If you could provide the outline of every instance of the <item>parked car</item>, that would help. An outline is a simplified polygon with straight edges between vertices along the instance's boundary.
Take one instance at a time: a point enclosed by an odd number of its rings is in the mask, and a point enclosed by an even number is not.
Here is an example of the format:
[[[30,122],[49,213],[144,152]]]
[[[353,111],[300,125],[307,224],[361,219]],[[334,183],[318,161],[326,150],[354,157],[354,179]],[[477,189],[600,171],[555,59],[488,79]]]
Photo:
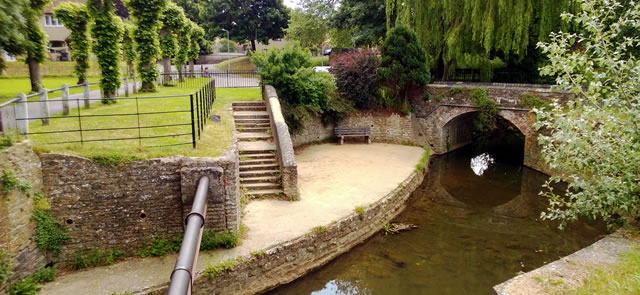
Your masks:
[[[330,66],[317,66],[312,68],[312,70],[315,72],[324,72],[329,73],[331,68]]]

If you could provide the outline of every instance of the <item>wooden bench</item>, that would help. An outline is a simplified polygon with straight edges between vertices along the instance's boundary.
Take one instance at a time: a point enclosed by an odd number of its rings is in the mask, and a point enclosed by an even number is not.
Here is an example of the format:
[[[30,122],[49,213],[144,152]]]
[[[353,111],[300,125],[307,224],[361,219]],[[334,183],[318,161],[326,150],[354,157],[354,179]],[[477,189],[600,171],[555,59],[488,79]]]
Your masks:
[[[344,137],[353,137],[362,136],[366,138],[368,144],[371,144],[371,132],[369,127],[348,128],[346,127],[341,127],[337,128],[334,128],[334,132],[335,136],[339,138],[339,143],[341,146],[344,142]]]

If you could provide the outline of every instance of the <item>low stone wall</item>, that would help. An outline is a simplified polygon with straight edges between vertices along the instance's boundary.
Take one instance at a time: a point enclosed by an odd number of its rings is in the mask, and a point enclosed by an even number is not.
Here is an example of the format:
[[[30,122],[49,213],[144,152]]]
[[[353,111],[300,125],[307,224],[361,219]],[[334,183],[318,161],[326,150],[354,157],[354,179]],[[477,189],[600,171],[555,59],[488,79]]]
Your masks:
[[[214,279],[210,279],[205,273],[199,273],[193,287],[194,294],[254,294],[264,292],[292,281],[327,263],[333,259],[368,239],[405,209],[405,203],[414,191],[424,180],[426,169],[413,173],[400,185],[386,196],[367,208],[363,216],[354,213],[327,226],[325,233],[310,233],[284,243],[270,247],[264,251],[264,255],[258,256],[245,257],[229,271],[218,274]],[[164,294],[166,290],[155,290],[152,294]]]
[[[333,131],[335,127],[369,127],[371,130],[371,140],[374,142],[383,142],[407,144],[415,144],[416,135],[414,129],[412,115],[406,116],[395,113],[367,112],[354,112],[336,125],[332,124],[325,125],[320,118],[315,118],[311,120],[304,122],[304,132],[292,136],[294,146],[299,146],[316,142],[321,142],[331,139],[335,136]],[[364,140],[359,138],[353,140]]]
[[[212,178],[210,183],[206,230],[222,231],[228,229],[235,231],[239,230],[240,216],[237,151],[229,150],[222,157],[210,158],[171,157],[110,166],[101,165],[82,157],[52,153],[42,154],[42,176],[45,192],[51,203],[50,213],[64,223],[72,239],[63,249],[61,254],[58,258],[60,262],[72,261],[77,252],[91,249],[110,250],[124,250],[132,254],[143,247],[156,235],[174,237],[183,234],[183,218],[190,211],[196,183],[201,176],[208,175]]]
[[[14,274],[9,281],[21,279],[34,272],[45,264],[45,257],[38,249],[34,238],[35,224],[32,219],[32,215],[34,208],[32,192],[42,191],[42,184],[40,160],[32,150],[28,142],[24,142],[0,151],[0,174],[4,171],[12,173],[18,180],[31,184],[31,192],[27,194],[14,190],[7,193],[0,192],[0,242],[0,248],[6,250],[10,256]],[[6,286],[0,286],[0,294],[6,291]]]
[[[291,200],[299,200],[299,192],[297,184],[298,174],[293,145],[289,130],[283,115],[277,93],[274,87],[266,85],[263,90],[263,98],[269,114],[273,133],[277,149],[278,157],[282,173],[282,183],[284,194]]]

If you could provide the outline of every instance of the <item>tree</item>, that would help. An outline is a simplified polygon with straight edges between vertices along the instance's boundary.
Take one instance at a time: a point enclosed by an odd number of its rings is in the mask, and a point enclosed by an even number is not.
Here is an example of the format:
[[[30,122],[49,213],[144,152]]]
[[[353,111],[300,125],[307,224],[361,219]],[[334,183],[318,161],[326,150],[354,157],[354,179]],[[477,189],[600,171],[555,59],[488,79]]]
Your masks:
[[[116,91],[121,85],[119,68],[120,52],[119,45],[122,38],[122,21],[114,15],[115,7],[112,0],[89,0],[87,3],[88,12],[92,19],[91,29],[92,37],[98,42],[94,44],[92,49],[97,57],[102,76],[100,85],[105,98],[102,102],[107,103],[114,102]]]
[[[338,30],[351,32],[349,46],[355,46],[359,47],[364,46],[377,45],[381,43],[385,36],[387,30],[386,25],[386,4],[385,0],[372,0],[368,1],[352,0],[342,0],[337,13],[331,19],[330,26]]]
[[[39,92],[42,88],[42,83],[39,65],[47,58],[46,47],[46,41],[45,34],[42,30],[39,25],[40,20],[44,13],[44,8],[49,4],[49,0],[30,0],[23,6],[22,15],[25,20],[24,24],[22,27],[22,34],[25,41],[21,44],[15,44],[21,47],[21,52],[26,54],[26,58],[25,60],[28,65],[29,69],[31,88],[33,92]]]
[[[189,65],[189,70],[192,74],[194,71],[194,62],[198,59],[200,52],[200,44],[204,38],[205,33],[203,29],[199,26],[196,23],[192,22],[191,30],[192,28],[190,39],[191,43],[189,47],[188,55]]]
[[[127,73],[129,77],[135,77],[135,69],[134,65],[136,61],[136,53],[134,49],[134,41],[132,35],[135,28],[134,26],[126,22],[124,26],[123,43],[123,54],[127,63],[128,73]]]
[[[486,65],[497,57],[505,61],[519,61],[526,56],[531,40],[538,40],[560,26],[560,12],[572,9],[574,0],[541,1],[521,0],[505,1],[461,0],[424,1],[420,0],[386,0],[387,27],[391,28],[397,24],[404,24],[414,28],[422,46],[435,62],[433,67],[441,69],[443,80],[448,80],[448,74],[458,66],[467,67],[465,60],[473,61],[477,64]]]
[[[358,50],[341,54],[336,57],[331,68],[331,72],[334,76],[338,91],[344,97],[353,102],[356,108],[363,109],[374,107],[377,101],[378,87],[377,79],[378,59],[376,52],[372,50]]]
[[[78,84],[82,84],[86,82],[87,70],[89,67],[89,50],[90,46],[88,34],[88,24],[90,20],[86,5],[72,2],[67,2],[59,5],[54,11],[55,16],[63,23],[65,27],[71,31],[70,35],[72,52],[72,58],[75,63],[74,72],[78,79]]]
[[[172,2],[168,2],[167,6],[164,10],[161,19],[161,29],[159,35],[161,54],[163,59],[162,64],[163,62],[164,73],[171,73],[171,59],[175,57],[178,51],[177,35],[186,24],[187,20],[183,11],[182,8]],[[168,79],[170,82],[171,76],[167,76]]]
[[[287,30],[286,39],[298,41],[303,47],[321,51],[323,43],[325,42],[329,30],[327,21],[318,16],[316,16],[310,13],[307,13],[300,9],[296,9],[291,12],[291,17],[288,29]]]
[[[579,27],[579,33],[553,33],[549,43],[538,43],[539,48],[549,57],[549,64],[541,69],[542,74],[555,76],[558,85],[575,93],[576,97],[565,104],[555,100],[548,111],[533,109],[537,114],[536,128],[542,132],[539,138],[544,158],[551,168],[558,172],[547,184],[543,195],[549,197],[550,203],[548,211],[542,214],[542,218],[562,221],[561,227],[583,216],[590,218],[600,217],[611,224],[621,216],[636,220],[640,215],[640,82],[637,78],[640,68],[638,57],[632,53],[640,47],[640,37],[636,34],[620,38],[627,30],[635,31],[640,30],[640,4],[631,1],[625,5],[615,0],[581,0],[581,13],[566,13],[563,17]],[[561,180],[568,182],[568,189],[564,194],[553,191],[550,183]]]
[[[406,26],[402,25],[398,25],[389,31],[386,38],[381,47],[381,60],[378,75],[385,85],[393,90],[395,98],[402,101],[404,110],[408,108],[408,99],[411,92],[416,89],[420,89],[428,83],[430,79],[430,74],[427,68],[426,54],[418,42],[415,32]]]
[[[178,40],[179,46],[178,51],[176,56],[173,60],[179,74],[179,78],[182,82],[183,77],[182,75],[183,69],[183,65],[189,61],[189,53],[190,51],[189,46],[191,43],[191,36],[194,29],[195,23],[189,20],[187,20],[184,27],[179,31]]]
[[[279,39],[284,37],[285,33],[284,29],[288,27],[289,12],[287,8],[283,6],[282,0],[203,0],[201,7],[200,20],[205,27],[208,39],[212,39],[216,37],[223,37],[227,34],[221,29],[228,29],[231,39],[243,44],[246,40],[251,42],[252,51],[256,50],[256,40],[268,45],[269,39]]]
[[[155,82],[159,75],[159,71],[155,64],[160,53],[158,32],[161,26],[160,18],[167,4],[167,0],[129,0],[127,4],[136,26],[134,33],[134,39],[136,43],[136,52],[138,52],[138,62],[137,69],[142,81],[141,91],[146,92],[151,92],[155,91]]]
[[[24,37],[21,32],[21,28],[25,25],[24,20],[21,14],[22,10],[28,3],[26,0],[0,0],[0,51],[4,51],[10,54],[17,55],[21,53],[22,49],[20,45],[24,43],[25,41]],[[0,54],[0,74],[4,69],[4,63],[3,56]]]

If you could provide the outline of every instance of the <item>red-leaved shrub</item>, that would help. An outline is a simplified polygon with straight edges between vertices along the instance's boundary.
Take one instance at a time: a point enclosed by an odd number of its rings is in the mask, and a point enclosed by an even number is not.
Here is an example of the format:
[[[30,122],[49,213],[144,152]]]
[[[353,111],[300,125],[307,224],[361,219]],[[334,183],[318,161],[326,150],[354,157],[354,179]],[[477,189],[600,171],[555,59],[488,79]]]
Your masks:
[[[344,97],[353,102],[356,108],[361,109],[367,109],[376,105],[378,88],[377,79],[378,60],[376,52],[372,50],[354,50],[354,51],[343,53],[335,58],[332,65],[331,72],[334,76],[338,91]]]

